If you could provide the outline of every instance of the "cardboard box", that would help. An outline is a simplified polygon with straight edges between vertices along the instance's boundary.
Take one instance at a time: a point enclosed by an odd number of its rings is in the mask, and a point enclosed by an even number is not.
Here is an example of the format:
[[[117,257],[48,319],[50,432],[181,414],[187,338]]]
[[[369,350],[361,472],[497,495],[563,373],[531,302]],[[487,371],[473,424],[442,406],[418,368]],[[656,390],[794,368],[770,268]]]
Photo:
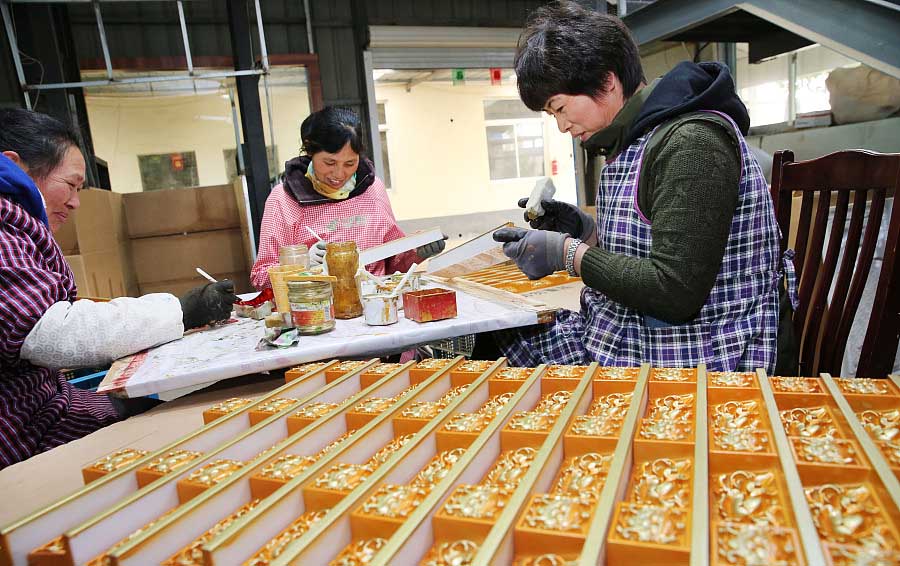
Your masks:
[[[77,209],[70,218],[53,236],[65,256],[70,255],[77,255],[79,252],[75,223],[76,225]]]
[[[169,293],[180,297],[188,291],[193,288],[209,282],[198,275],[192,278],[139,284],[139,291],[141,295],[153,293]],[[252,292],[253,289],[249,282],[249,275],[247,272],[227,273],[220,273],[212,272],[211,275],[218,280],[228,279],[235,283],[235,292],[238,294]]]
[[[231,184],[215,186],[140,192],[124,194],[124,207],[127,224],[127,233],[130,238],[141,238],[236,228],[240,228],[241,224],[234,190]]]
[[[137,287],[132,281],[122,259],[122,252],[117,248],[112,250],[79,254],[65,257],[71,268],[75,277],[78,297],[105,298],[115,298],[125,296],[133,296],[137,294]]]
[[[240,229],[227,229],[178,235],[133,239],[132,244],[132,251],[137,279],[142,288],[149,283],[167,282],[198,278],[196,267],[201,267],[210,274],[246,273],[248,269],[244,254],[243,239]]]

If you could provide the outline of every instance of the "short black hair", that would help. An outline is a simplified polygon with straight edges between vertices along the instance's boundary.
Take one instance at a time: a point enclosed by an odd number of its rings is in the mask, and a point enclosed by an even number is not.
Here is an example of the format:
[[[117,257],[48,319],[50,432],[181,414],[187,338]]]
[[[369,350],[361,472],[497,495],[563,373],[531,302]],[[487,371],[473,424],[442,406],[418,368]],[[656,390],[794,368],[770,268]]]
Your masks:
[[[301,151],[310,156],[322,151],[330,153],[337,153],[349,142],[351,149],[358,154],[362,153],[365,148],[360,120],[357,114],[348,108],[329,106],[309,115],[301,124]]]
[[[0,109],[0,151],[12,151],[18,154],[22,162],[28,167],[30,176],[36,179],[43,179],[62,162],[69,147],[79,148],[79,136],[73,127],[51,116],[30,110],[14,108]]]
[[[541,111],[552,96],[559,94],[596,96],[609,91],[608,73],[612,72],[622,84],[625,98],[630,98],[644,79],[638,48],[629,30],[619,18],[588,9],[573,1],[563,1],[540,7],[531,14],[519,39],[515,59],[518,91],[523,102],[530,110]]]

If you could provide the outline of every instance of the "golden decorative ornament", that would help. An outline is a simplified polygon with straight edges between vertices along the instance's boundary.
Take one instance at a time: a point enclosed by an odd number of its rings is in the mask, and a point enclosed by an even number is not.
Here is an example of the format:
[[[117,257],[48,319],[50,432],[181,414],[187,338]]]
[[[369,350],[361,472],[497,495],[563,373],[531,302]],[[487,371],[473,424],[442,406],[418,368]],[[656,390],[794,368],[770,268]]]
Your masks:
[[[345,361],[338,364],[334,369],[341,372],[348,373],[366,364],[366,361]]]
[[[112,472],[124,467],[146,456],[149,452],[144,450],[140,450],[131,448],[125,448],[106,456],[95,462],[90,467],[108,472]]]
[[[292,415],[296,417],[312,419],[321,417],[339,407],[338,403],[315,402],[306,405]]]
[[[483,372],[492,366],[495,362],[487,360],[471,360],[461,363],[456,369],[457,371],[466,372]]]
[[[643,419],[641,425],[639,436],[644,439],[673,441],[688,440],[692,433],[692,427],[690,423],[677,420],[667,419]]]
[[[315,487],[325,489],[340,491],[351,491],[368,477],[373,470],[370,466],[363,464],[338,463],[332,466],[315,480]]]
[[[801,437],[831,437],[840,436],[831,416],[824,406],[808,408],[795,408],[781,411],[780,416],[786,432],[788,436]]]
[[[881,395],[890,394],[890,389],[885,379],[862,378],[836,378],[835,380],[842,392],[850,394]]]
[[[496,395],[490,398],[485,404],[481,406],[477,412],[483,416],[488,420],[490,420],[500,412],[505,406],[516,394],[512,392],[508,392],[502,394]]]
[[[514,450],[510,450],[502,452],[495,463],[485,476],[482,482],[484,484],[496,486],[503,489],[513,489],[517,486],[523,475],[527,472],[533,461],[537,453],[536,449],[529,447],[523,447]]]
[[[542,399],[533,409],[537,412],[543,412],[553,414],[558,414],[564,409],[571,397],[571,391],[558,391],[544,396]]]
[[[424,359],[418,362],[415,366],[416,369],[428,369],[437,370],[442,369],[448,365],[453,361],[452,359],[430,358],[428,359]]]
[[[315,362],[313,363],[309,363],[294,367],[290,371],[300,372],[298,373],[305,374],[310,373],[320,369],[329,363],[327,362]]]
[[[218,522],[211,528],[179,552],[162,563],[162,566],[204,566],[204,561],[202,547],[230,526],[237,520],[248,513],[259,503],[259,499],[253,499],[233,513]]]
[[[361,507],[362,512],[369,515],[396,518],[406,518],[422,501],[429,491],[418,485],[399,485],[387,484],[382,486],[363,503]]]
[[[375,466],[382,464],[390,458],[394,453],[400,449],[416,435],[412,434],[408,434],[406,435],[402,435],[393,439],[380,449],[370,458],[369,463]]]
[[[647,419],[656,420],[664,420],[689,422],[693,420],[694,394],[683,394],[681,395],[670,395],[660,398],[653,399],[650,404],[647,414]]]
[[[247,566],[269,566],[270,563],[280,556],[287,546],[307,532],[313,525],[324,518],[329,510],[321,510],[305,513],[293,522],[262,548],[244,565]]]
[[[556,531],[573,531],[580,532],[585,530],[590,520],[593,508],[591,499],[567,494],[539,494],[533,498],[530,504],[525,511],[524,520],[526,525],[532,528]]]
[[[290,398],[275,398],[262,403],[253,410],[260,412],[273,413],[271,414],[277,413],[298,402],[298,399]]]
[[[490,420],[490,418],[480,413],[460,413],[452,416],[443,426],[443,430],[457,432],[480,432],[486,427]]]
[[[799,458],[805,461],[826,464],[859,464],[855,450],[849,441],[827,437],[812,437],[808,438],[790,438]]]
[[[888,549],[873,545],[863,546],[859,545],[828,546],[831,566],[895,566],[900,563],[900,551],[892,549]]]
[[[512,430],[529,431],[548,431],[553,425],[558,415],[550,413],[531,411],[523,411],[513,414],[506,426],[508,428]]]
[[[380,363],[369,369],[364,373],[379,375],[386,375],[400,368],[404,364],[396,363]]]
[[[614,530],[622,539],[660,544],[672,544],[678,542],[686,530],[686,518],[683,511],[678,509],[620,503],[618,520]]]
[[[635,380],[639,377],[640,368],[619,367],[601,367],[595,375],[596,379],[615,380]]]
[[[823,393],[822,388],[816,378],[807,378],[791,376],[785,377],[771,377],[771,383],[773,388],[776,392],[799,393]]]
[[[455,540],[455,541],[439,543],[431,548],[429,552],[420,564],[420,566],[467,566],[471,564],[479,548],[475,542],[465,539]]]
[[[882,441],[877,443],[883,455],[891,467],[900,467],[900,442],[886,442]]]
[[[167,453],[152,460],[146,467],[155,472],[166,474],[186,465],[200,457],[202,453],[197,451],[181,450],[168,451]]]
[[[860,421],[874,440],[888,442],[894,440],[900,432],[900,409],[894,409],[892,410],[879,411],[873,410],[865,410],[857,414]]]
[[[825,484],[820,486],[808,487],[804,490],[813,520],[820,537],[830,542],[841,544],[858,544],[886,549],[897,548],[898,545],[889,526],[882,515],[874,495],[866,484]]]
[[[219,403],[215,404],[209,408],[209,411],[228,413],[234,412],[243,408],[253,403],[254,399],[242,398],[230,398]]]
[[[308,456],[288,455],[283,455],[265,466],[262,470],[259,475],[265,478],[277,480],[289,480],[296,476],[316,462],[317,458]]]
[[[749,372],[708,372],[708,381],[710,386],[719,387],[742,387],[740,388],[752,387],[754,378],[754,374]]]
[[[461,448],[456,448],[447,451],[443,451],[434,456],[428,464],[420,470],[411,483],[420,486],[426,486],[429,490],[443,479],[449,472],[452,467],[465,453],[467,449]]]
[[[572,434],[588,436],[616,436],[623,426],[623,418],[611,418],[600,416],[579,416],[574,419],[569,432]]]
[[[728,474],[718,474],[712,487],[712,498],[715,502],[715,513],[722,522],[750,523],[771,526],[785,526],[785,516],[779,500],[775,474],[769,471],[759,472],[739,470]]]
[[[692,464],[690,459],[674,460],[664,458],[648,462],[644,462],[636,471],[632,480],[633,484],[631,501],[652,506],[688,508],[690,505],[691,470]]]
[[[558,378],[581,378],[584,374],[588,366],[570,365],[552,365],[548,367],[545,377]]]
[[[748,400],[746,401],[730,401],[712,406],[711,426],[715,428],[742,428],[757,429],[761,428],[760,417],[760,407],[756,400]]]
[[[508,367],[503,369],[502,369],[493,376],[494,379],[505,380],[525,380],[533,373],[534,369],[532,368]]]
[[[320,451],[316,457],[319,458],[340,447],[355,433],[355,431],[351,431],[345,433],[324,447]]]
[[[194,471],[187,477],[187,481],[207,486],[208,487],[215,485],[235,472],[243,467],[244,463],[236,460],[220,459],[205,465]]]
[[[401,413],[401,417],[409,418],[430,419],[436,416],[445,408],[445,404],[439,401],[425,401],[423,402],[416,402],[405,408]]]
[[[720,563],[747,566],[798,566],[803,563],[798,558],[796,545],[792,532],[783,528],[773,528],[769,526],[727,523],[718,523],[717,528],[718,541],[716,553]]]
[[[377,397],[363,400],[355,406],[354,406],[352,410],[359,413],[370,414],[379,414],[390,408],[393,404],[397,402],[395,398],[378,398]]]
[[[342,550],[338,556],[328,564],[330,566],[363,566],[368,565],[381,548],[387,543],[387,540],[382,538],[371,539],[355,541]]]
[[[652,373],[652,378],[659,381],[687,382],[696,376],[696,369],[668,368],[655,368]]]
[[[714,448],[718,450],[741,452],[764,452],[769,449],[769,438],[767,432],[760,430],[725,428],[712,429],[712,438]]]
[[[452,492],[443,505],[443,513],[454,516],[481,519],[493,519],[502,511],[509,496],[509,491],[494,485],[481,485],[460,485]]]
[[[528,557],[518,560],[513,563],[513,566],[577,566],[579,562],[577,559],[567,559],[557,554],[549,553],[533,557]]]

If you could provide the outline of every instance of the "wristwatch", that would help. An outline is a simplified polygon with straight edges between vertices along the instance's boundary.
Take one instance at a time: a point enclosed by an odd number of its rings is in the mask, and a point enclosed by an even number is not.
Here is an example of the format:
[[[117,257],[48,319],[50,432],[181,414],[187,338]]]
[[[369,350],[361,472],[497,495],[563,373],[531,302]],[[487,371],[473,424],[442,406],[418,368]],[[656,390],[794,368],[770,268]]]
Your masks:
[[[581,240],[573,237],[567,249],[565,259],[565,267],[569,275],[573,277],[578,277],[575,267],[574,262],[578,247],[584,242]]]

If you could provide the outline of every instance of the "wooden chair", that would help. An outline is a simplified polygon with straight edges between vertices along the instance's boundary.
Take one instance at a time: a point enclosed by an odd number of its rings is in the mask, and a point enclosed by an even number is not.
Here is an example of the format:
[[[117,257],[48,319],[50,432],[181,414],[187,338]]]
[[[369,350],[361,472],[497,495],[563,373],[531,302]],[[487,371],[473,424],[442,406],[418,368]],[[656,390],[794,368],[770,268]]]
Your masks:
[[[800,305],[792,317],[800,352],[800,375],[813,376],[823,372],[839,375],[848,337],[872,264],[886,199],[894,195],[900,183],[900,154],[882,154],[861,150],[840,151],[811,160],[795,162],[793,152],[785,149],[774,154],[771,193],[782,234],[782,249],[786,246],[790,228],[793,192],[802,193],[794,261],[797,274]],[[891,371],[900,336],[900,263],[896,255],[900,236],[900,203],[895,201],[890,217],[882,267],[859,361],[857,375],[861,377],[884,377]],[[852,196],[844,256],[837,266]],[[830,208],[834,213],[828,228]],[[830,235],[825,245],[826,230]]]

